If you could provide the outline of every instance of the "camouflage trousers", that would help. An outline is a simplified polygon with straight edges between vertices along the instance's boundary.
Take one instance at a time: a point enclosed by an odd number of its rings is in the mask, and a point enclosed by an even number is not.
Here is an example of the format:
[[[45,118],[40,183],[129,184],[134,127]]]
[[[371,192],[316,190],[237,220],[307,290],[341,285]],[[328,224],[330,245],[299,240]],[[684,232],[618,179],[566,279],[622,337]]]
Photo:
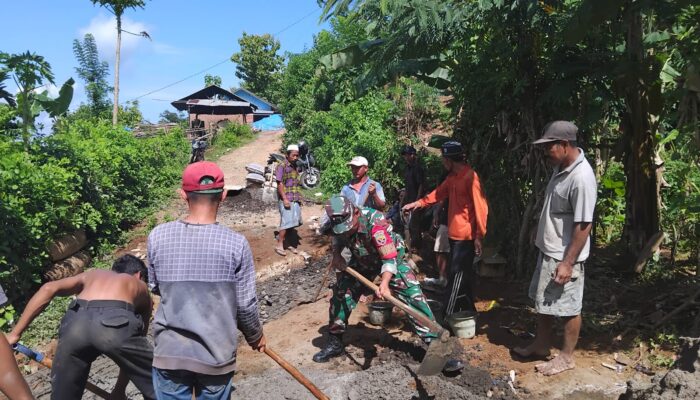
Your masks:
[[[369,290],[363,284],[347,273],[341,273],[338,281],[333,290],[333,297],[331,298],[329,311],[330,323],[329,331],[333,334],[341,334],[345,331],[350,314],[355,307],[361,295]],[[435,320],[417,279],[411,269],[401,262],[398,266],[398,273],[393,276],[389,284],[390,289],[393,295],[413,309],[423,313],[432,320]],[[408,317],[414,331],[420,338],[434,338],[438,335],[429,331],[430,329],[409,315]],[[374,276],[365,276],[372,281]]]

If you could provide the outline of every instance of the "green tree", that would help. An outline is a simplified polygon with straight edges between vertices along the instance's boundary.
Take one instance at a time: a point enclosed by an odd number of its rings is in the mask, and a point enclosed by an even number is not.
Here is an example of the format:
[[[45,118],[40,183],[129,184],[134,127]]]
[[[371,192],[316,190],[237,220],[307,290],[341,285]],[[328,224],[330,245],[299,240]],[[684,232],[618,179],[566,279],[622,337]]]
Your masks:
[[[133,35],[140,36],[151,39],[147,32],[143,31],[139,33],[134,33],[122,30],[122,14],[128,9],[145,8],[145,0],[91,0],[94,5],[97,4],[105,8],[115,16],[116,20],[117,37],[115,62],[114,83],[113,117],[112,120],[113,126],[118,123],[119,105],[118,99],[119,93],[119,77],[120,59],[121,37],[122,31]]]
[[[275,92],[280,73],[284,64],[284,58],[277,54],[280,48],[280,43],[271,34],[255,35],[249,35],[244,32],[242,37],[238,40],[240,47],[240,51],[232,55],[231,60],[237,64],[235,76],[243,81],[242,86],[256,94],[272,101],[276,100]]]
[[[111,89],[106,79],[109,67],[107,62],[100,59],[94,36],[89,33],[84,36],[83,42],[77,39],[73,40],[73,52],[80,66],[75,68],[78,75],[85,83],[85,89],[88,101],[88,106],[93,109],[95,113],[99,113],[103,108],[108,107],[109,101],[106,96]]]
[[[185,121],[186,117],[186,116],[179,112],[175,112],[168,110],[164,110],[159,116],[159,123],[179,123]]]
[[[21,135],[25,150],[28,151],[30,142],[30,133],[35,130],[34,122],[36,117],[43,111],[48,112],[51,117],[55,118],[63,114],[67,111],[73,96],[73,88],[74,80],[70,77],[60,88],[58,98],[49,98],[48,89],[39,92],[40,89],[54,83],[54,77],[49,63],[41,56],[28,52],[18,54],[0,53],[0,70],[5,71],[7,76],[11,76],[19,90],[16,98],[18,113],[22,120],[21,129]]]
[[[221,77],[214,75],[206,74],[204,78],[205,87],[211,86],[213,85],[217,86],[221,86],[222,82],[222,81]]]

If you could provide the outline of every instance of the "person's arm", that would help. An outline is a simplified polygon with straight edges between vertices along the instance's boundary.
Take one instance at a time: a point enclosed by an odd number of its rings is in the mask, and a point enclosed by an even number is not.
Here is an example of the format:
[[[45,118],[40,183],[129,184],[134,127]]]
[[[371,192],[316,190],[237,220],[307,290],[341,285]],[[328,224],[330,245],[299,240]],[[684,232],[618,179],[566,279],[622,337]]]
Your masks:
[[[0,333],[0,391],[11,400],[33,400],[34,398],[27,383],[24,379],[18,367],[14,356],[7,339],[3,333]]]
[[[439,226],[439,218],[442,211],[445,205],[445,200],[443,199],[437,203],[433,209],[433,213],[432,222],[434,228],[438,228]]]
[[[480,257],[482,253],[482,241],[486,234],[487,230],[488,208],[488,204],[482,189],[479,178],[475,171],[473,171],[472,186],[471,188],[472,202],[474,206],[476,221],[476,233],[474,236],[475,254]]]
[[[17,343],[20,339],[22,334],[31,323],[48,305],[55,296],[68,296],[77,294],[81,292],[84,286],[85,278],[89,272],[85,272],[75,276],[47,283],[42,286],[29,301],[17,323],[10,333],[6,336],[11,345]]]
[[[373,200],[377,210],[383,210],[386,204],[386,202],[384,194],[383,189],[380,183],[375,181],[370,184],[369,192]]]
[[[405,205],[402,209],[404,211],[413,211],[411,210],[427,207],[434,204],[447,198],[449,194],[449,191],[447,185],[448,180],[445,180],[434,190],[430,193],[422,198],[414,202]]]
[[[592,222],[579,222],[573,224],[573,230],[571,240],[565,251],[564,258],[557,266],[555,278],[556,282],[563,285],[570,281],[572,276],[573,268],[581,251],[585,245],[591,232],[592,226]]]
[[[248,241],[243,238],[244,242],[242,247],[241,265],[236,272],[236,286],[237,320],[239,329],[243,334],[248,344],[255,350],[263,352],[266,344],[258,312],[258,303],[256,294],[255,277],[255,271],[252,253]]]
[[[425,194],[424,192],[425,182],[425,172],[423,168],[420,164],[418,164],[416,174],[417,179],[418,183],[417,194],[418,198],[422,198]]]
[[[152,293],[160,296],[156,272],[155,273],[155,268],[153,263],[156,258],[154,248],[155,250],[155,246],[152,242],[152,232],[147,239],[147,256],[148,286],[149,289]]]
[[[287,198],[284,190],[285,186],[283,181],[284,171],[284,164],[279,164],[275,172],[275,178],[277,182],[277,192],[280,200],[282,200],[285,208],[290,208],[290,204]]]
[[[560,284],[564,284],[570,281],[573,273],[573,266],[577,261],[580,254],[587,242],[592,228],[593,215],[597,196],[596,182],[594,177],[590,177],[589,181],[579,181],[572,190],[569,196],[573,211],[574,217],[574,223],[572,228],[571,239],[565,250],[563,259],[557,266],[555,274],[555,281]]]

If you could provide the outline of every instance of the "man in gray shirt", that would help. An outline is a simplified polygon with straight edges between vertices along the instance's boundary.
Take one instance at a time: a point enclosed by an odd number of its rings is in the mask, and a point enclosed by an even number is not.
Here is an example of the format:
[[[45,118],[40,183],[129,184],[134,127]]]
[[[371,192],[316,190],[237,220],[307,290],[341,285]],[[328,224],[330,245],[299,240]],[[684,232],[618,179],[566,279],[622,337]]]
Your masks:
[[[159,225],[148,236],[149,284],[152,290],[161,295],[161,301],[153,322],[153,330],[155,347],[153,362],[153,382],[158,398],[179,399],[190,399],[193,392],[206,394],[206,399],[228,399],[231,391],[231,379],[235,369],[236,354],[239,329],[251,348],[263,352],[266,343],[258,313],[253,258],[249,244],[244,236],[218,224],[216,220],[219,204],[226,196],[223,173],[215,163],[204,161],[188,165],[183,174],[181,197],[187,202],[189,213],[184,219]]]
[[[584,283],[584,262],[589,255],[591,230],[597,193],[595,175],[582,150],[575,145],[578,129],[573,123],[566,121],[554,121],[545,126],[543,137],[532,143],[542,147],[549,164],[555,168],[547,187],[535,243],[539,250],[538,263],[530,285],[529,296],[534,300],[538,318],[537,334],[533,343],[526,348],[515,348],[513,352],[522,357],[540,357],[545,358],[549,356],[553,321],[556,316],[565,320],[564,343],[560,354],[550,361],[537,365],[536,370],[546,375],[554,375],[575,367],[573,355],[581,327],[581,312]]]

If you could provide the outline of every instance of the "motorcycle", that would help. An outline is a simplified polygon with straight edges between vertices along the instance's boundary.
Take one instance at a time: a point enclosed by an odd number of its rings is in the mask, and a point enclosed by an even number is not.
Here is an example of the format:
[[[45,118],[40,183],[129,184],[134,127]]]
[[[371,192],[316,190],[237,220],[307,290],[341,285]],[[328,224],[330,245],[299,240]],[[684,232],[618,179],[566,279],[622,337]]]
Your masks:
[[[320,181],[320,172],[315,166],[315,160],[312,153],[309,148],[308,144],[303,140],[298,143],[299,151],[299,158],[297,161],[297,166],[300,172],[300,181],[302,186],[306,189],[311,189],[317,186]],[[267,161],[267,165],[265,168],[265,176],[270,181],[276,168],[277,164],[284,163],[285,159],[284,155],[276,153],[271,153]]]

